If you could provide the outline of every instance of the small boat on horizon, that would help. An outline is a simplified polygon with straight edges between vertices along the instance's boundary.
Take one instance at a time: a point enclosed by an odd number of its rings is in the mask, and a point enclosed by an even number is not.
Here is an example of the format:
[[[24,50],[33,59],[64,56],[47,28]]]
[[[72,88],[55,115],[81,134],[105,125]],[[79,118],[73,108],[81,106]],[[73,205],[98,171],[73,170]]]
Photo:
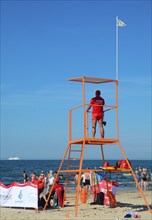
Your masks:
[[[20,158],[18,157],[9,157],[8,160],[20,160]]]

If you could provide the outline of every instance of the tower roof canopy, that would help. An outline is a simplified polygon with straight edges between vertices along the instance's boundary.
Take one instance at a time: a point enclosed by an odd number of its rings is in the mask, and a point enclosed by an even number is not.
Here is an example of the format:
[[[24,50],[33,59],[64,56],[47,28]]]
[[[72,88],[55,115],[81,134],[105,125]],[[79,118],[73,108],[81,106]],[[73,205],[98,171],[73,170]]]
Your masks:
[[[111,82],[119,82],[116,80],[101,78],[89,77],[85,76],[81,76],[79,77],[67,79],[70,81],[80,82],[91,83],[97,84]]]

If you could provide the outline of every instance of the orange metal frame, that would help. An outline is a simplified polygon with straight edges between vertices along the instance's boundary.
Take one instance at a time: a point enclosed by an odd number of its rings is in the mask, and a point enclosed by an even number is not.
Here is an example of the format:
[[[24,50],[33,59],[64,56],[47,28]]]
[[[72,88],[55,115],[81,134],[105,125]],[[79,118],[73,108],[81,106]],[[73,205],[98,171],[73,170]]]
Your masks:
[[[81,77],[68,79],[71,81],[77,82],[81,82],[82,84],[82,104],[73,108],[69,110],[69,143],[67,147],[60,165],[58,171],[56,178],[58,178],[59,173],[65,173],[66,175],[65,192],[64,199],[69,198],[66,194],[68,175],[70,173],[74,173],[78,172],[78,183],[76,188],[75,205],[75,216],[77,215],[78,209],[79,198],[80,188],[81,173],[89,170],[86,170],[82,169],[85,146],[86,145],[98,145],[101,147],[102,157],[103,162],[104,160],[104,154],[103,145],[110,144],[118,144],[119,147],[123,155],[129,166],[129,169],[116,170],[105,170],[108,172],[125,172],[127,171],[132,173],[134,179],[136,184],[138,187],[148,209],[152,214],[152,211],[148,203],[144,193],[139,184],[132,168],[125,153],[123,148],[120,143],[118,118],[118,81],[116,80],[100,78],[88,77],[83,76]],[[114,83],[115,85],[115,106],[112,106],[104,105],[104,108],[106,108],[109,110],[115,109],[116,111],[116,138],[92,138],[88,137],[87,128],[88,121],[87,120],[87,114],[85,110],[87,104],[85,104],[85,83],[101,84],[102,83]],[[72,118],[73,120],[73,116],[72,114],[74,110],[78,109],[79,108],[83,108],[83,137],[78,139],[73,139],[72,131],[73,123]],[[70,162],[70,153],[72,152],[80,152],[80,158],[71,158],[74,160],[78,160],[80,161],[79,166],[73,166],[71,169]],[[67,168],[66,170],[62,170],[62,166],[67,156],[68,158],[68,163]],[[72,145],[81,145],[80,150],[72,150]],[[52,192],[52,190],[50,190],[49,196],[43,210],[45,210],[49,199]],[[92,170],[92,169],[89,171],[98,171],[102,172],[102,170]]]

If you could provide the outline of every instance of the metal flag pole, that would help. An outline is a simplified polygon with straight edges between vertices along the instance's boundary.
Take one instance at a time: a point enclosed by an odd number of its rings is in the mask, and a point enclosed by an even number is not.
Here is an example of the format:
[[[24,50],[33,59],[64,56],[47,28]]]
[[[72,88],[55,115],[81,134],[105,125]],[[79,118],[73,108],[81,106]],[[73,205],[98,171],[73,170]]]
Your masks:
[[[118,80],[118,29],[119,25],[121,27],[123,27],[127,25],[122,21],[119,19],[118,20],[118,15],[116,18],[116,80]]]
[[[116,18],[116,80],[118,80],[118,15]]]

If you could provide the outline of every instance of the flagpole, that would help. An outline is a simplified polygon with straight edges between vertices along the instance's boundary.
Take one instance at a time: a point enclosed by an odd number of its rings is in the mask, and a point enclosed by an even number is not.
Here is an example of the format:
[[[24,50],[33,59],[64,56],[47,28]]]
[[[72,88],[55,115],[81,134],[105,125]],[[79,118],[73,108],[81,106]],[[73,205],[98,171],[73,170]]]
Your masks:
[[[118,15],[116,18],[116,80],[118,80]]]

